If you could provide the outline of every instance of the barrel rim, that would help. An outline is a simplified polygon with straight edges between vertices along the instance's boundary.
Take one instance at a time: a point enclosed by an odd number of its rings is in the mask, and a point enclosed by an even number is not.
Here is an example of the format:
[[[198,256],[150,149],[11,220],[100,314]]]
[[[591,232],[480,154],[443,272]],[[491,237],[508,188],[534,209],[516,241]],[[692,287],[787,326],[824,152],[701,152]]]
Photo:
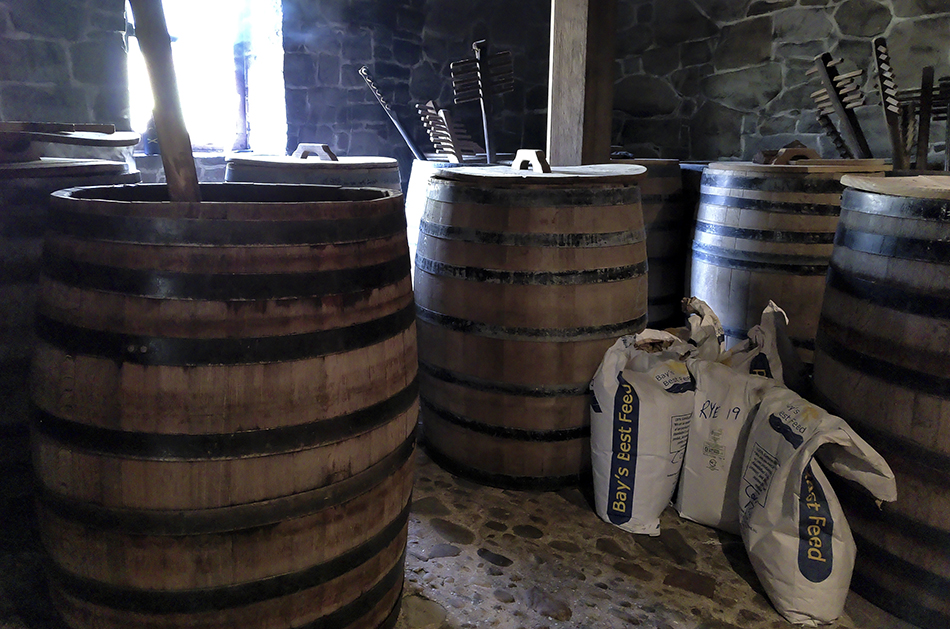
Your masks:
[[[554,166],[548,174],[529,170],[516,170],[508,166],[493,166],[473,167],[465,166],[457,168],[438,169],[429,177],[448,181],[484,184],[489,181],[508,186],[515,185],[574,186],[578,184],[598,184],[602,183],[613,184],[635,183],[646,176],[647,167],[630,164],[615,164],[609,163],[574,166]]]
[[[386,202],[402,196],[401,192],[389,188],[364,186],[355,187],[315,184],[296,184],[241,182],[203,182],[199,184],[202,200],[198,203],[203,206],[226,206],[230,207],[268,205],[287,207],[356,202]],[[136,184],[80,186],[58,190],[52,193],[53,198],[65,203],[94,203],[112,207],[140,207],[159,206],[170,209],[191,207],[196,203],[185,201],[171,201],[168,197],[168,186],[162,183],[136,183]],[[217,198],[224,192],[236,195],[235,199]],[[329,198],[302,198],[305,194],[325,195]],[[151,195],[144,198],[135,198],[136,193]]]
[[[820,160],[805,160],[800,163],[783,165],[767,164],[757,164],[753,162],[713,162],[707,165],[706,169],[733,170],[740,170],[758,172],[765,174],[777,173],[786,174],[831,173],[865,172],[865,173],[884,172],[892,170],[892,166],[888,164],[882,159],[824,159]]]
[[[950,200],[950,172],[942,175],[919,175],[907,177],[871,177],[849,174],[843,176],[841,181],[842,185],[862,191],[890,196],[909,197],[922,199],[945,200]],[[945,181],[937,181],[941,179]]]
[[[325,160],[306,158],[299,158],[288,155],[279,155],[257,154],[243,155],[228,155],[225,159],[227,165],[245,165],[266,168],[284,169],[289,168],[304,170],[345,170],[368,169],[390,169],[398,167],[398,161],[394,158],[379,156],[341,156],[336,160]]]

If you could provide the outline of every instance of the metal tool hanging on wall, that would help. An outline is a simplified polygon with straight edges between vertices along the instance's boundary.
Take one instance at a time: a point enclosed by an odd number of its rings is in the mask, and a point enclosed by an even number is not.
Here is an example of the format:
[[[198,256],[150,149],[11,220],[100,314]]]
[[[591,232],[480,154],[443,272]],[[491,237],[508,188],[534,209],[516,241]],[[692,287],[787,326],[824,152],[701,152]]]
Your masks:
[[[424,154],[419,148],[403,126],[396,115],[383,97],[370,74],[367,66],[362,66],[359,71],[360,74],[395,127],[415,157],[420,160],[427,160]]]
[[[437,153],[445,155],[450,162],[459,163],[463,161],[465,156],[469,155],[473,156],[484,152],[483,148],[473,141],[471,137],[453,118],[448,110],[439,108],[435,102],[431,100],[424,104],[417,104],[416,107]]]
[[[493,139],[491,97],[512,91],[514,86],[512,57],[510,51],[505,51],[489,54],[487,40],[480,40],[473,43],[475,58],[456,61],[450,64],[455,96],[454,103],[459,104],[480,100],[487,163],[493,163],[495,159],[495,149]]]
[[[844,157],[867,159],[873,156],[853,110],[864,103],[865,99],[857,81],[864,71],[858,70],[841,74],[836,67],[844,60],[834,58],[827,52],[815,58],[814,66],[805,74],[817,74],[823,88],[810,94],[818,107],[819,122],[829,135]],[[831,118],[832,113],[839,121],[834,133],[830,130],[834,126]],[[848,155],[844,155],[841,143],[847,149]]]
[[[885,39],[881,37],[873,40],[874,58],[878,75],[878,82],[881,99],[881,103],[892,149],[893,167],[897,170],[903,170],[909,168],[909,152],[912,146],[912,139],[916,132],[916,127],[913,116],[906,116],[907,107],[902,108],[898,98],[897,80],[893,68]]]
[[[946,122],[950,113],[950,77],[941,77],[935,86],[934,66],[926,66],[921,69],[921,87],[899,90],[897,81],[885,38],[879,37],[872,40],[884,113],[894,150],[894,169],[910,168],[910,154],[916,154],[915,169],[924,170],[929,169],[928,160],[931,122]],[[944,170],[950,170],[950,152],[944,151]],[[946,142],[950,143],[950,125],[947,126]]]

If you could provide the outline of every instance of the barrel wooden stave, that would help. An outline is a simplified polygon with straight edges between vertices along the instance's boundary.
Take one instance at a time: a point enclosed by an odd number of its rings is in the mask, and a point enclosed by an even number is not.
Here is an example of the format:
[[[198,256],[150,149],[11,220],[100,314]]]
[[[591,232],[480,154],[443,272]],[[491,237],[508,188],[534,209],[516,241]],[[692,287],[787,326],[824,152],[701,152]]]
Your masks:
[[[100,277],[71,274],[49,262],[42,286],[33,396],[36,407],[34,442],[44,540],[56,565],[52,581],[61,612],[76,626],[205,627],[294,625],[314,621],[373,627],[392,624],[401,588],[417,412],[415,326],[401,198],[393,193],[265,186],[288,205],[282,213],[257,186],[230,184],[202,189],[208,203],[172,208],[153,187],[65,192],[58,205],[67,221],[49,237],[51,256],[104,271]],[[332,277],[334,273],[370,276],[360,287]],[[182,226],[162,232],[137,229],[150,223]],[[314,257],[328,251],[329,270],[305,255],[309,247]],[[96,238],[96,226],[120,237]],[[118,215],[131,236],[111,224]],[[213,221],[227,233],[223,243]],[[290,233],[290,243],[273,241]]]
[[[28,388],[30,361],[34,346],[33,323],[44,233],[48,226],[49,195],[56,190],[83,185],[134,183],[140,180],[139,172],[129,172],[126,164],[100,160],[78,159],[44,159],[35,161],[0,165],[0,300],[0,407],[4,408],[0,416],[0,464],[26,464],[27,427],[29,412]]]
[[[950,381],[946,365],[950,363],[950,307],[945,296],[949,271],[946,254],[947,221],[939,202],[873,193],[868,188],[846,189],[818,333],[814,385],[830,407],[850,421],[891,464],[899,489],[898,500],[876,511],[865,497],[842,494],[859,549],[852,588],[888,611],[928,629],[946,626],[950,619],[950,526]]]
[[[483,181],[458,171],[431,179],[420,229],[415,277],[420,345],[420,389],[425,443],[434,460],[451,471],[481,482],[507,487],[549,489],[572,483],[589,467],[589,412],[586,394],[589,381],[605,350],[618,336],[643,329],[646,316],[645,248],[639,203],[619,203],[623,187],[601,181],[586,188],[583,178],[555,183],[492,178],[488,168]],[[590,202],[603,190],[611,202]]]
[[[691,264],[691,293],[707,302],[723,322],[729,346],[746,337],[749,328],[759,323],[762,311],[770,300],[781,306],[789,318],[788,333],[804,360],[811,362],[824,288],[824,278],[833,249],[833,238],[840,210],[841,176],[848,172],[882,172],[884,164],[860,161],[813,166],[777,166],[719,163],[708,166],[703,172]]]
[[[686,204],[683,192],[683,181],[679,160],[642,158],[614,160],[614,162],[634,164],[646,167],[646,176],[639,182],[646,237],[649,270],[648,277],[648,321],[650,326],[655,328],[681,324],[683,316],[680,305],[681,300],[686,296],[685,275],[694,210]]]

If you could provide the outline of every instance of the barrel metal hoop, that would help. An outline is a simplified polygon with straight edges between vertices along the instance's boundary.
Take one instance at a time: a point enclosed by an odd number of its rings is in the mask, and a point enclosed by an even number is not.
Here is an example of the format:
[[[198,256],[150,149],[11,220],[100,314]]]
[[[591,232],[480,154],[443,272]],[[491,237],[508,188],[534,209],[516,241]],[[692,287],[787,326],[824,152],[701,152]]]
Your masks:
[[[565,185],[558,185],[552,180],[545,180],[543,185],[526,185],[518,186],[513,180],[513,187],[495,187],[465,183],[440,181],[437,177],[429,180],[426,195],[428,199],[444,203],[501,206],[512,208],[552,208],[639,205],[641,197],[638,185],[616,185],[592,184],[586,187],[575,178],[569,179]]]
[[[652,205],[669,204],[673,206],[678,206],[685,201],[685,195],[680,191],[674,192],[670,194],[642,194],[642,188],[641,190],[641,201],[642,205]]]
[[[755,177],[750,177],[718,172],[713,169],[707,168],[703,173],[700,183],[702,187],[727,188],[765,192],[789,192],[813,194],[841,194],[842,186],[838,177],[808,177],[784,175],[776,173],[765,173],[761,176]]]
[[[275,576],[253,582],[216,588],[177,591],[137,590],[113,586],[68,573],[51,565],[52,579],[66,592],[82,600],[108,608],[151,615],[190,614],[212,612],[240,608],[256,603],[286,597],[308,589],[317,587],[346,574],[377,555],[398,537],[408,520],[409,508],[409,503],[402,513],[369,541],[331,560],[296,573]],[[301,628],[316,629],[345,627],[367,614],[404,576],[404,564],[405,550],[392,568],[371,588],[349,603]]]
[[[632,245],[644,242],[645,235],[643,230],[626,230],[614,232],[594,233],[523,233],[491,231],[453,226],[431,222],[424,219],[420,223],[420,234],[441,239],[487,245],[569,248],[594,248]]]
[[[155,337],[84,328],[50,318],[41,314],[36,318],[36,331],[38,338],[72,355],[89,355],[116,361],[146,365],[179,366],[251,364],[299,360],[368,347],[393,337],[411,328],[415,320],[415,308],[413,302],[396,312],[369,321],[345,327],[283,336],[236,338],[187,338]]]
[[[823,232],[810,232],[767,230],[734,227],[701,221],[696,221],[696,230],[713,235],[754,241],[771,242],[778,244],[785,244],[830,245],[834,243],[834,233],[829,231]]]
[[[456,332],[503,340],[538,342],[565,342],[607,339],[640,332],[645,328],[647,319],[646,315],[627,321],[599,326],[589,326],[569,328],[536,328],[496,325],[450,316],[433,311],[416,304],[417,317],[420,321]]]
[[[850,368],[875,378],[907,389],[950,400],[950,379],[922,372],[867,355],[848,347],[834,339],[825,329],[824,325],[820,323],[816,338],[816,347],[830,358]]]
[[[260,457],[284,454],[310,449],[347,439],[371,431],[392,421],[411,408],[418,394],[418,378],[411,384],[386,400],[344,415],[293,426],[217,434],[178,434],[134,432],[93,426],[59,417],[33,406],[32,411],[33,427],[38,434],[65,446],[115,458],[157,461],[202,461]]]
[[[391,453],[368,468],[341,481],[322,487],[266,501],[212,509],[190,510],[152,510],[109,508],[57,494],[44,486],[41,480],[37,480],[39,502],[46,509],[64,519],[96,530],[138,536],[188,536],[221,534],[236,531],[244,531],[275,524],[286,520],[306,517],[335,506],[343,504],[373,489],[392,476],[410,460],[415,448],[416,435],[414,431],[408,438]]]
[[[43,274],[56,282],[82,289],[99,290],[151,298],[170,299],[229,300],[300,298],[352,293],[381,288],[394,283],[409,276],[410,266],[408,256],[404,255],[383,263],[363,267],[296,273],[225,273],[215,274],[176,272],[157,269],[134,269],[103,265],[71,259],[46,251],[43,256]]]
[[[833,260],[828,273],[827,286],[866,303],[885,308],[923,317],[950,320],[950,299],[944,294],[927,294],[888,284],[876,279],[867,279],[859,277],[849,272],[840,270]]]
[[[834,241],[835,246],[843,247],[862,253],[885,256],[892,258],[934,263],[944,266],[950,264],[950,241],[909,238],[900,236],[879,234],[849,229],[844,222],[840,222]],[[950,273],[948,268],[945,273]]]
[[[436,445],[425,439],[422,444],[427,454],[438,466],[455,475],[473,480],[481,484],[508,489],[534,491],[541,491],[554,490],[569,486],[577,485],[581,479],[581,474],[576,474],[560,476],[517,476],[488,472],[460,463],[452,457],[440,451]]]
[[[522,385],[501,382],[479,378],[440,367],[420,359],[419,366],[420,372],[428,376],[449,384],[453,384],[484,392],[536,398],[547,398],[573,396],[586,396],[590,389],[589,382],[560,385]]]
[[[514,440],[524,442],[548,443],[568,441],[590,437],[590,425],[567,429],[531,430],[488,424],[459,415],[429,400],[423,396],[419,399],[421,408],[428,412],[449,423],[467,430],[492,437]]]
[[[950,200],[928,199],[872,193],[852,188],[845,188],[842,197],[842,211],[853,211],[867,214],[908,219],[934,221],[944,223],[950,222]]]
[[[888,570],[900,575],[905,579],[914,583],[915,587],[930,593],[939,598],[946,599],[950,590],[950,580],[928,571],[882,548],[869,539],[857,532],[852,531],[859,553],[878,566],[887,566]],[[916,615],[919,611],[920,601],[914,603],[912,614]],[[937,612],[924,606],[923,613],[928,614]],[[943,617],[945,623],[950,623],[950,616],[938,614]],[[930,625],[931,626],[950,626],[950,624]]]
[[[694,241],[692,245],[694,263],[698,261],[721,267],[756,272],[768,272],[801,275],[821,276],[827,274],[828,264],[827,259],[811,257],[739,251],[708,245]],[[802,263],[795,264],[796,260]]]
[[[841,208],[837,205],[807,203],[785,202],[715,195],[707,193],[700,193],[700,204],[704,206],[720,206],[732,209],[754,210],[772,213],[827,216],[838,216]]]
[[[862,494],[851,486],[836,482],[834,486],[837,494],[847,512],[856,514],[868,520],[877,521],[895,531],[922,544],[945,548],[950,544],[950,530],[942,530],[929,525],[892,510],[884,502],[884,508],[878,508],[871,496]]]
[[[388,237],[404,232],[406,228],[405,214],[400,203],[397,210],[369,217],[316,220],[255,220],[156,218],[89,214],[56,207],[51,208],[49,225],[57,233],[88,240],[98,240],[139,244],[244,246],[313,245],[363,241]]]
[[[416,260],[417,269],[432,275],[483,283],[498,284],[542,286],[571,286],[625,281],[645,275],[647,268],[647,261],[627,266],[575,271],[507,271],[468,266],[453,265],[426,258],[417,253]]]
[[[901,593],[894,592],[859,571],[855,571],[852,576],[851,589],[858,594],[882,609],[898,617],[909,621],[918,627],[925,629],[942,629],[950,626],[950,615],[941,612],[926,606],[919,600],[912,599]],[[883,570],[879,576],[884,574]]]

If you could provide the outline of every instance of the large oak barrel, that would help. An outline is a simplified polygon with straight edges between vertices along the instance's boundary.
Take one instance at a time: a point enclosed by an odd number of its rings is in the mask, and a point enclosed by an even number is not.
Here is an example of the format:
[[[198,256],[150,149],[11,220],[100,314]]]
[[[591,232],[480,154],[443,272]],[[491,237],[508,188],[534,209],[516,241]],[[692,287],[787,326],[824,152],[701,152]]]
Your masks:
[[[607,348],[620,336],[643,330],[646,320],[646,252],[637,181],[644,167],[618,164],[554,169],[550,174],[519,171],[504,167],[446,169],[430,177],[420,231],[415,271],[420,357],[420,399],[425,443],[433,459],[451,472],[485,483],[504,487],[549,489],[573,483],[590,467],[589,383]]]
[[[415,318],[401,195],[384,189],[202,183],[200,203],[169,202],[165,185],[77,188],[53,195],[51,231],[46,241],[37,316],[38,346],[33,365],[33,457],[39,485],[41,536],[51,559],[50,578],[55,603],[70,626],[86,629],[154,628],[389,627],[395,623],[402,586],[417,415]]]
[[[644,166],[648,172],[640,182],[641,198],[646,238],[648,262],[648,325],[652,328],[663,328],[684,324],[684,315],[681,308],[681,301],[686,296],[685,275],[692,231],[693,209],[685,203],[683,192],[683,179],[678,159],[616,159],[620,163],[629,163]]]
[[[814,378],[819,397],[834,411],[846,419],[883,454],[896,474],[899,499],[878,509],[869,498],[852,490],[839,491],[859,549],[851,587],[877,605],[925,629],[950,627],[950,177],[897,177],[884,179],[848,176],[841,180],[846,185],[818,331]]]
[[[841,176],[847,173],[883,172],[889,168],[877,160],[803,160],[792,165],[766,165],[743,162],[710,164],[703,172],[700,199],[692,248],[691,293],[710,305],[723,323],[728,347],[746,337],[748,329],[759,323],[762,312],[771,299],[789,316],[788,334],[806,362],[811,362],[824,285],[840,208]]]
[[[135,183],[140,179],[139,172],[131,171],[126,163],[93,159],[39,158],[31,161],[0,163],[0,410],[0,468],[12,465],[28,467],[29,455],[28,419],[29,415],[28,382],[30,361],[34,346],[33,321],[43,236],[49,225],[48,212],[50,194],[56,190],[84,185]]]

